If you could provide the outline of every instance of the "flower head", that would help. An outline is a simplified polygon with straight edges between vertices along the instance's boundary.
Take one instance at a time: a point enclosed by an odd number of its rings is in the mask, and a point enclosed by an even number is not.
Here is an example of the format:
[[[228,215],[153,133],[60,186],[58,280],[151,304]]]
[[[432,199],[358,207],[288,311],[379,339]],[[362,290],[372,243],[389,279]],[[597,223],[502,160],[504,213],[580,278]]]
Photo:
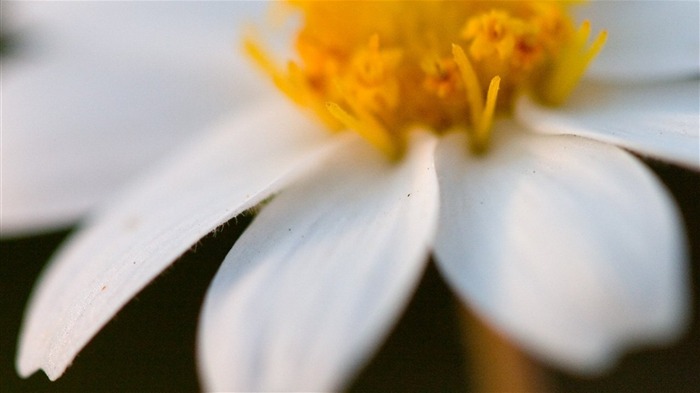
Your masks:
[[[215,390],[338,390],[374,351],[403,309],[431,253],[453,291],[483,319],[539,358],[569,369],[590,373],[608,367],[625,346],[671,340],[684,327],[687,304],[685,250],[675,206],[663,187],[636,158],[607,141],[696,168],[700,167],[697,148],[698,112],[697,79],[670,80],[662,85],[603,86],[583,83],[565,106],[551,108],[568,96],[605,40],[605,33],[590,40],[590,23],[575,27],[566,7],[551,3],[449,2],[294,2],[305,18],[295,44],[300,58],[281,69],[253,39],[246,42],[247,50],[287,96],[316,115],[310,118],[285,101],[273,100],[242,113],[152,172],[99,213],[60,251],[37,287],[21,338],[18,368],[25,375],[41,368],[57,379],[88,340],[141,288],[205,234],[251,207],[267,202],[227,256],[211,286],[202,313],[199,341],[201,374],[207,388]],[[673,102],[675,112],[658,111]]]
[[[303,12],[303,23],[294,43],[299,57],[298,62],[290,61],[285,69],[279,69],[254,40],[248,40],[246,47],[251,55],[270,75],[280,89],[295,102],[312,109],[332,130],[351,129],[390,156],[397,157],[404,151],[408,132],[418,127],[438,134],[457,129],[468,130],[472,151],[482,152],[486,149],[495,110],[509,111],[516,95],[528,90],[547,103],[561,103],[571,92],[589,63],[605,43],[606,33],[600,33],[590,48],[587,43],[591,28],[587,20],[575,31],[566,3],[532,1],[520,2],[454,2],[430,1],[408,4],[400,2],[340,2],[294,1],[292,5]]]

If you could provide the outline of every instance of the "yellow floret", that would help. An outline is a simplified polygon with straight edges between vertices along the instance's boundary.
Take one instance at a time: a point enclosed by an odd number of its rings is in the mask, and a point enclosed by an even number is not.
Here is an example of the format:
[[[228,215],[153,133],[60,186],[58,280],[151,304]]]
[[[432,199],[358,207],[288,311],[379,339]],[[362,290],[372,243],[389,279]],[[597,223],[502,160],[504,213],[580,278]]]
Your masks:
[[[487,152],[493,120],[497,113],[509,111],[514,96],[525,90],[549,104],[560,104],[570,94],[590,62],[605,43],[605,33],[601,33],[589,47],[590,25],[587,21],[577,30],[573,27],[568,4],[548,1],[434,1],[289,1],[292,8],[301,12],[302,20],[294,45],[298,58],[288,62],[286,67],[279,67],[253,39],[246,40],[247,51],[284,93],[297,103],[312,110],[330,129],[352,129],[390,157],[399,157],[403,151],[407,132],[415,126],[438,133],[457,128],[468,133],[472,153]]]

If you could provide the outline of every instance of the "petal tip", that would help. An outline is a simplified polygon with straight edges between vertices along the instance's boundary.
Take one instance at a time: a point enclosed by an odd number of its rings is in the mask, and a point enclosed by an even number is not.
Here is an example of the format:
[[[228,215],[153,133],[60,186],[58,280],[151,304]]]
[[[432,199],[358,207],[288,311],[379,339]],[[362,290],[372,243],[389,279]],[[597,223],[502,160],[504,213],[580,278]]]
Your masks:
[[[63,367],[55,367],[57,366],[48,364],[44,365],[38,364],[30,359],[25,358],[27,357],[18,357],[15,367],[17,374],[22,378],[28,378],[42,370],[50,381],[55,381],[62,376],[67,366]]]
[[[43,371],[50,381],[55,381],[63,375],[68,367],[72,364],[75,354],[70,353],[68,349],[59,345],[48,346],[44,343],[34,334],[31,338],[24,332],[20,337],[18,349],[15,362],[15,368],[18,375],[23,378],[27,378],[39,371]]]

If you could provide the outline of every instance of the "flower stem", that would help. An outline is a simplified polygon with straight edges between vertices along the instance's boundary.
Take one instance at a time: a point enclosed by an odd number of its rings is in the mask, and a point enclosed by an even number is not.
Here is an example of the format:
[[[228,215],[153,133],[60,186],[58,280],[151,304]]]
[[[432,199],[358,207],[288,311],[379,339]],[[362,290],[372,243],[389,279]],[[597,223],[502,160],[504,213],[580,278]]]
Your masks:
[[[460,320],[462,328],[462,338],[468,358],[468,374],[472,380],[473,392],[547,392],[553,390],[547,382],[543,370],[505,337],[481,320],[470,310],[464,307],[460,307]]]

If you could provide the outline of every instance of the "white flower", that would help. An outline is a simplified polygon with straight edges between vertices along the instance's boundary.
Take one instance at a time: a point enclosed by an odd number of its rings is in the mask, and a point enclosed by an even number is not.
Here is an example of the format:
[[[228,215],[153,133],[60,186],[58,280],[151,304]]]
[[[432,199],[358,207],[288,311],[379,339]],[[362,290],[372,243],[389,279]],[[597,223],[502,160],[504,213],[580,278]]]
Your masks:
[[[125,185],[134,175],[191,138],[194,132],[206,127],[242,102],[258,95],[263,82],[240,56],[233,56],[236,26],[262,10],[261,4],[210,3],[206,7],[186,2],[3,2],[3,29],[11,38],[12,48],[2,59],[2,215],[0,233],[5,237],[70,226],[87,211]]]
[[[516,104],[515,119],[495,121],[489,153],[478,157],[466,152],[466,136],[455,132],[439,137],[425,131],[412,132],[404,158],[395,164],[354,133],[331,134],[285,101],[274,98],[238,114],[149,173],[98,214],[64,246],[44,274],[29,307],[20,342],[18,369],[25,376],[42,367],[52,380],[60,376],[78,352],[129,299],[197,241],[223,223],[273,196],[229,253],[210,288],[201,319],[199,339],[200,373],[208,390],[338,390],[376,349],[408,300],[431,252],[454,291],[486,320],[537,357],[586,373],[608,367],[627,346],[672,340],[684,326],[688,304],[684,238],[675,206],[664,188],[638,160],[613,144],[696,169],[700,168],[698,148],[698,70],[697,3],[650,4],[596,3],[590,18],[597,23],[600,15],[644,22],[648,31],[659,32],[672,20],[675,46],[659,33],[615,42],[617,18],[608,25],[611,42],[595,74],[603,78],[583,83],[565,106],[549,110],[524,97]],[[632,83],[620,83],[620,63]],[[665,61],[656,62],[652,53],[662,53]],[[645,47],[633,45],[641,37]]]

